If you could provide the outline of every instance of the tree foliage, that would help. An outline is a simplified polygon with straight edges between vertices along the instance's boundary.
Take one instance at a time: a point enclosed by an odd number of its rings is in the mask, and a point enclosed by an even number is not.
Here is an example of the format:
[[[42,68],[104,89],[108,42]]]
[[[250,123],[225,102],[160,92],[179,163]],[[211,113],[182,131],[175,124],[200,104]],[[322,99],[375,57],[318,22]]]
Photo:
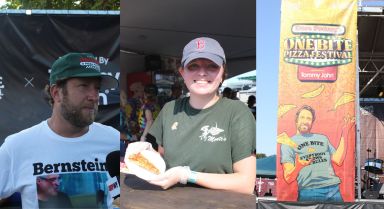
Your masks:
[[[0,8],[1,9],[42,9],[73,10],[120,10],[120,0],[6,0],[6,4]]]
[[[267,157],[266,156],[266,154],[262,153],[256,153],[256,159],[259,159]]]

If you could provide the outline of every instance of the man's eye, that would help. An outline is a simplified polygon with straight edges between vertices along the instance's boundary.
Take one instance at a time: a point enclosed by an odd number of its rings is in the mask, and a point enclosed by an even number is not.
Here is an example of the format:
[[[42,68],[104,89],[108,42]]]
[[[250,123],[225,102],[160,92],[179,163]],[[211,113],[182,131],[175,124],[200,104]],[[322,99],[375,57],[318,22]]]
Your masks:
[[[87,87],[89,85],[87,84],[79,84],[80,87]]]

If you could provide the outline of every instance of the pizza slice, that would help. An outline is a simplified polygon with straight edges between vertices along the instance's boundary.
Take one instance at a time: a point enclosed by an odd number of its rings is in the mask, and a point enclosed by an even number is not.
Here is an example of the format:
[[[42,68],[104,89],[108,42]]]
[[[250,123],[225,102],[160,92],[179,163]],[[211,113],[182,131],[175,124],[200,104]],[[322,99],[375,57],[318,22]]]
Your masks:
[[[140,153],[136,153],[138,154],[133,154],[128,157],[129,160],[139,166],[155,174],[160,174],[160,173],[159,169],[154,166],[151,162]]]
[[[297,148],[297,144],[288,136],[286,132],[282,132],[284,133],[279,134],[277,138],[277,143],[284,144],[289,146],[293,148]]]

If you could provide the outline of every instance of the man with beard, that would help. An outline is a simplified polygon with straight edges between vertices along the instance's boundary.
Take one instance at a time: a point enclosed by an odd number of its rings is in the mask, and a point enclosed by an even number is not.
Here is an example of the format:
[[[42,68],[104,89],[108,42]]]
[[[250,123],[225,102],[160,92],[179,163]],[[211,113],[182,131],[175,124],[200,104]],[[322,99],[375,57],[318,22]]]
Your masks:
[[[40,176],[69,173],[80,176],[92,171],[93,181],[80,182],[82,178],[76,178],[65,186],[87,188],[104,185],[109,176],[105,168],[105,160],[108,153],[119,149],[119,132],[113,128],[94,122],[98,109],[99,91],[112,88],[117,88],[118,84],[117,80],[112,76],[101,74],[98,61],[91,53],[69,53],[59,58],[53,63],[49,80],[50,82],[46,92],[52,107],[52,113],[51,117],[32,127],[7,137],[0,149],[0,198],[4,198],[20,191],[23,208],[42,208],[38,200],[38,194],[37,182],[43,181]],[[109,203],[102,208],[112,207],[112,199],[109,194],[104,197]],[[81,205],[85,207],[93,207],[93,205]]]
[[[294,146],[289,146],[285,144],[281,144],[281,162],[283,166],[284,178],[288,184],[296,180],[298,185],[298,201],[343,201],[340,192],[339,186],[340,182],[340,178],[336,175],[332,166],[332,162],[339,166],[343,164],[346,153],[347,142],[346,138],[350,129],[354,123],[350,121],[344,126],[337,150],[331,143],[326,135],[311,133],[311,130],[316,117],[314,108],[304,105],[297,111],[295,120],[297,132],[291,139]]]

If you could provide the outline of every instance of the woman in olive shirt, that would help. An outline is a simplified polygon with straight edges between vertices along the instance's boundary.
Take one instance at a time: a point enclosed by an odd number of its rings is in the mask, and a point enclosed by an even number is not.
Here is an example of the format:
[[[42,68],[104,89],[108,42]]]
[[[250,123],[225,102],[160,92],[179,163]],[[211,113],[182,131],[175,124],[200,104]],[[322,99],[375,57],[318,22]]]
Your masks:
[[[179,99],[166,104],[155,121],[149,132],[156,140],[159,145],[158,150],[164,157],[168,170],[149,182],[166,189],[178,183],[194,183],[207,188],[228,190],[238,192],[252,194],[254,189],[256,173],[255,142],[255,121],[252,114],[244,103],[219,97],[218,90],[225,78],[225,55],[223,49],[216,40],[202,36],[191,41],[183,49],[182,65],[179,70],[190,93],[190,97]]]

